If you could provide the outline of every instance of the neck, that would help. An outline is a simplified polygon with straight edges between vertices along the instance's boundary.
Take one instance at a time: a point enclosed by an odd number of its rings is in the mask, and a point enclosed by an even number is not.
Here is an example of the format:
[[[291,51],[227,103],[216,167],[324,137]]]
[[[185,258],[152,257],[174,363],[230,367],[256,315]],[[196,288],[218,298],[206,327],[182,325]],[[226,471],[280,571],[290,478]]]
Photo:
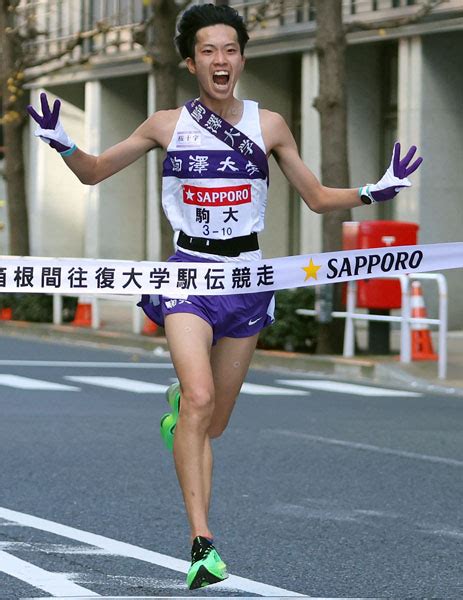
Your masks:
[[[201,94],[199,99],[205,106],[215,113],[227,120],[233,119],[234,118],[241,113],[242,107],[242,102],[234,97],[224,100],[217,100]]]

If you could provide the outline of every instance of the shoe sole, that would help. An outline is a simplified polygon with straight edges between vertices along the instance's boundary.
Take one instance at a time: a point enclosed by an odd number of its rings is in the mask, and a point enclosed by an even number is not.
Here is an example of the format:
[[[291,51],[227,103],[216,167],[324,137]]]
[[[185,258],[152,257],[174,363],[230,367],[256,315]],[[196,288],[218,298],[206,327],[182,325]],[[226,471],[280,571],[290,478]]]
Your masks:
[[[173,439],[174,433],[176,426],[176,422],[178,418],[179,410],[180,397],[176,394],[173,402],[170,402],[169,394],[170,386],[166,392],[166,400],[173,412],[164,414],[161,418],[160,423],[160,433],[164,443],[166,447],[169,451],[173,451]],[[173,424],[167,425],[165,422],[168,418],[176,420]],[[178,389],[179,392],[179,385],[177,382]]]
[[[176,391],[174,400],[172,402],[170,401],[168,392],[170,388],[169,387],[166,393],[166,398],[167,402],[172,410],[172,414],[177,416],[178,417],[179,412],[180,398],[179,394],[180,390],[180,387],[178,383],[174,385],[178,386],[177,387],[177,391]]]
[[[203,565],[198,570],[198,571],[195,577],[191,583],[189,587],[190,590],[202,588],[215,583],[218,583],[225,580],[228,576],[221,578],[218,577],[209,572]]]
[[[173,451],[173,437],[176,425],[176,423],[169,425],[165,423],[168,418],[172,419],[172,413],[167,413],[162,416],[160,423],[160,432],[164,443],[168,450]]]

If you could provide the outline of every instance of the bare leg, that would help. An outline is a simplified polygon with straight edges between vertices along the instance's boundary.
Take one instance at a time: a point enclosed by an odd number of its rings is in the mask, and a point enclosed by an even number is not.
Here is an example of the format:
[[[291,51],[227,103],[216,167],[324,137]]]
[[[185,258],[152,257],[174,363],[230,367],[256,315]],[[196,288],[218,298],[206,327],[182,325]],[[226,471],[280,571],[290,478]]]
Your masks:
[[[205,503],[206,513],[208,516],[210,506],[212,485],[213,465],[213,455],[209,435],[208,435],[207,439],[207,443],[205,444],[203,468],[203,487],[205,499]]]
[[[226,427],[245,376],[257,341],[257,337],[237,339],[223,338],[211,350],[212,334],[210,326],[200,318],[188,313],[180,313],[166,317],[166,333],[172,358],[181,385],[181,407],[174,437],[174,457],[178,479],[181,487],[190,524],[192,539],[197,536],[213,537],[208,524],[208,516],[212,484],[212,470],[213,462],[210,437],[218,437]]]
[[[210,439],[220,436],[226,428],[236,400],[247,372],[257,341],[258,335],[253,337],[241,339],[223,338],[211,349],[211,362],[215,391],[215,399],[214,410],[208,432]],[[205,450],[206,455],[204,461],[204,489],[206,498],[207,512],[209,511],[212,482],[212,452],[208,443]]]
[[[258,335],[247,338],[223,338],[212,348],[211,361],[215,391],[215,405],[208,433],[211,438],[220,436],[226,428],[247,372],[257,343]]]
[[[165,328],[173,363],[181,385],[181,406],[174,437],[174,458],[177,474],[182,491],[189,520],[192,538],[198,536],[213,537],[208,524],[208,505],[210,496],[212,469],[212,456],[208,431],[214,408],[214,384],[210,362],[210,352],[212,341],[212,329],[203,319],[189,313],[178,313],[166,317]]]

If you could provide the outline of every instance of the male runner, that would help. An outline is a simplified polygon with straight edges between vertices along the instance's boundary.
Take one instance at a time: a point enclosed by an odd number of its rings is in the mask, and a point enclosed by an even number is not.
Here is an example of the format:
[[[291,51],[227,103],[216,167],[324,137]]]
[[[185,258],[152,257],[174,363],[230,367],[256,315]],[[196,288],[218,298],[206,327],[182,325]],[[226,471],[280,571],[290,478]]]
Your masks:
[[[234,89],[244,66],[244,48],[249,37],[241,17],[230,7],[207,4],[192,7],[183,14],[178,24],[177,47],[190,73],[196,76],[199,87],[199,99],[179,108],[154,113],[125,140],[94,157],[78,149],[65,132],[59,120],[60,103],[56,100],[51,113],[44,93],[41,98],[43,115],[37,114],[32,107],[27,108],[40,127],[35,133],[59,152],[68,166],[84,184],[95,185],[126,167],[153,148],[167,149],[163,173],[163,207],[173,228],[176,252],[170,260],[185,262],[215,262],[257,260],[261,258],[256,234],[263,230],[268,180],[267,156],[273,155],[287,178],[310,209],[318,213],[355,207],[393,198],[400,189],[411,185],[407,178],[421,164],[421,157],[409,166],[416,149],[412,147],[404,159],[400,161],[400,144],[395,145],[390,167],[379,183],[355,189],[334,189],[323,186],[301,160],[295,141],[285,121],[279,114],[259,108],[256,102],[236,99]],[[173,298],[144,296],[141,303],[146,313],[158,323],[164,325],[171,356],[179,381],[168,389],[168,399],[173,411],[162,418],[161,433],[167,446],[173,449],[176,471],[183,494],[191,531],[192,563],[187,578],[188,588],[193,589],[223,580],[228,577],[225,565],[213,545],[213,535],[208,522],[213,460],[210,440],[221,435],[226,427],[250,363],[260,330],[273,321],[273,293],[263,292],[256,294],[226,295],[211,297],[194,296]]]

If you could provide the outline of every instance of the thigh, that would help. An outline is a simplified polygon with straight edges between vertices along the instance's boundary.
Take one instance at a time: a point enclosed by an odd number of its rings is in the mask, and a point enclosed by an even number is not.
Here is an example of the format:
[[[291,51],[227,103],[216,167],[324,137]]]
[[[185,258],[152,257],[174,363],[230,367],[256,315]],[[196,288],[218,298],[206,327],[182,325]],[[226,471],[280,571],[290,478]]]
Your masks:
[[[258,334],[250,337],[242,338],[221,338],[212,349],[211,356],[212,373],[215,390],[215,407],[211,425],[211,434],[213,429],[217,429],[219,435],[226,426],[246,375],[257,343]]]
[[[173,364],[181,386],[182,393],[197,392],[207,389],[212,394],[214,383],[211,366],[212,327],[204,320],[193,313],[176,313],[165,317],[165,332]]]

